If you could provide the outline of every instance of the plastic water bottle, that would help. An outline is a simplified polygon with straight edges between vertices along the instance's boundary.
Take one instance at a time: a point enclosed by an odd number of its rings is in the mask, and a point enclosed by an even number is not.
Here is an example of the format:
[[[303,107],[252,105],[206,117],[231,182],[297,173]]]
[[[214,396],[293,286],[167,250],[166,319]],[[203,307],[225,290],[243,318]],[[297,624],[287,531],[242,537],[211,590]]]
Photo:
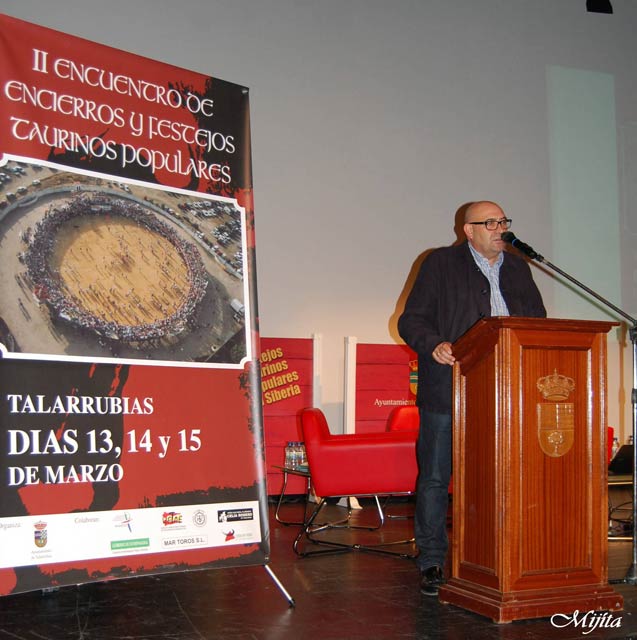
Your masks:
[[[301,463],[301,455],[300,442],[293,442],[293,468],[298,468]]]
[[[284,455],[284,466],[288,468],[293,468],[293,441],[288,441],[285,448]]]
[[[289,441],[286,447],[285,466],[291,469],[297,469],[299,462],[299,458],[298,443],[295,441]]]

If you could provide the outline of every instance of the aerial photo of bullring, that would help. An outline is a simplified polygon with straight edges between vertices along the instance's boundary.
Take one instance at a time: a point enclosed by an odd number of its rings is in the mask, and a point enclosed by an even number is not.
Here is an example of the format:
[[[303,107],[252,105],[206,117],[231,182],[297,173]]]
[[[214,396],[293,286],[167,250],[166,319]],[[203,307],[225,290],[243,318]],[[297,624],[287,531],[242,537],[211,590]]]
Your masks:
[[[241,210],[231,200],[160,189],[67,170],[51,165],[33,164],[11,160],[0,165],[0,345],[6,351],[14,353],[201,363],[205,365],[238,364],[246,355],[246,333],[244,275],[245,232]]]

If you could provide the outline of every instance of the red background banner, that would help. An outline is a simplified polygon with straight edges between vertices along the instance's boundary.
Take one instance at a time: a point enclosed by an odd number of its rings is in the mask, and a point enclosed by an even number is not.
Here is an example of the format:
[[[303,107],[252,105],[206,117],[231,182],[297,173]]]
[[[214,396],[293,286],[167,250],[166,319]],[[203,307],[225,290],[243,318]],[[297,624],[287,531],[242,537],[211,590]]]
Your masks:
[[[234,338],[223,345],[215,365],[195,367],[183,362],[173,366],[100,359],[46,356],[21,352],[4,321],[0,326],[0,379],[3,395],[0,408],[0,455],[4,470],[0,487],[0,542],[5,568],[11,551],[2,540],[8,528],[24,527],[24,541],[33,538],[32,525],[39,518],[38,550],[55,549],[55,528],[45,529],[47,515],[161,508],[166,512],[157,524],[157,532],[169,529],[187,506],[200,507],[201,517],[216,518],[215,504],[255,502],[260,516],[259,540],[229,545],[239,528],[227,526],[228,535],[201,548],[39,564],[0,569],[0,594],[131,575],[216,566],[264,563],[269,553],[262,424],[255,361],[246,360],[243,368],[228,356],[236,346]],[[4,160],[29,163],[101,178],[110,176],[153,186],[227,198],[245,209],[246,270],[242,275],[249,285],[243,304],[246,312],[244,341],[252,354],[257,343],[252,196],[248,90],[244,87],[0,15],[0,87],[0,152]],[[39,396],[44,404],[76,397],[152,400],[152,412],[41,412],[30,408]],[[20,199],[0,208],[0,219],[21,215]],[[100,463],[115,476],[103,482],[95,479]],[[49,467],[60,471],[54,480],[40,481]],[[41,436],[49,445],[42,450],[33,443]],[[15,300],[0,300],[0,311]]]
[[[356,345],[356,432],[376,432],[385,430],[388,416],[392,409],[397,406],[415,404],[415,388],[410,379],[413,372],[417,370],[416,354],[405,345],[378,344],[367,344],[361,343]]]

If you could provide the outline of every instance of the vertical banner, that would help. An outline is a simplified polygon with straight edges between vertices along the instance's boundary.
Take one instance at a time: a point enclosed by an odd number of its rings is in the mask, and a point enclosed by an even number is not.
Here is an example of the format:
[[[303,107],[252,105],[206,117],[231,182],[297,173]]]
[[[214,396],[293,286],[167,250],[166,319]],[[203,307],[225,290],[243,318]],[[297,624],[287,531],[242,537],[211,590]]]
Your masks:
[[[417,356],[407,345],[387,344],[365,344],[361,343],[356,345],[356,390],[355,411],[356,418],[355,429],[357,433],[382,431],[386,430],[387,420],[391,412],[396,406],[415,405],[417,389]]]
[[[207,567],[265,563],[269,553],[258,368],[251,163],[248,90],[243,87],[0,15],[0,433],[0,594],[135,575]]]
[[[282,467],[285,461],[285,445],[291,441],[299,441],[303,440],[299,422],[300,409],[313,406],[313,338],[284,338],[260,337],[261,382],[263,403],[263,418],[267,466],[268,495],[279,495],[282,487]],[[302,477],[290,475],[286,489],[286,494],[304,494],[307,489],[306,480]]]

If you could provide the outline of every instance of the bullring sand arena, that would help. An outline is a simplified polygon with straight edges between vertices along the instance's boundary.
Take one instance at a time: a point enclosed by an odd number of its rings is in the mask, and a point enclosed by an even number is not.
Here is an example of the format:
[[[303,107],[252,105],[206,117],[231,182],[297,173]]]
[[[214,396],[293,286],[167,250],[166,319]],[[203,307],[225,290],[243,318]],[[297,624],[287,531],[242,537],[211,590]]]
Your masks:
[[[11,162],[0,167],[0,259],[3,266],[0,276],[0,340],[9,351],[29,353],[213,363],[238,363],[246,354],[244,306],[242,229],[240,211],[231,201],[199,197],[113,181],[45,166]]]
[[[119,325],[137,326],[158,321],[178,311],[188,291],[189,282],[187,265],[170,242],[125,219],[111,221],[86,217],[60,230],[51,259],[51,268],[60,274],[61,286],[69,299],[79,300],[89,313],[105,321],[109,320]]]

